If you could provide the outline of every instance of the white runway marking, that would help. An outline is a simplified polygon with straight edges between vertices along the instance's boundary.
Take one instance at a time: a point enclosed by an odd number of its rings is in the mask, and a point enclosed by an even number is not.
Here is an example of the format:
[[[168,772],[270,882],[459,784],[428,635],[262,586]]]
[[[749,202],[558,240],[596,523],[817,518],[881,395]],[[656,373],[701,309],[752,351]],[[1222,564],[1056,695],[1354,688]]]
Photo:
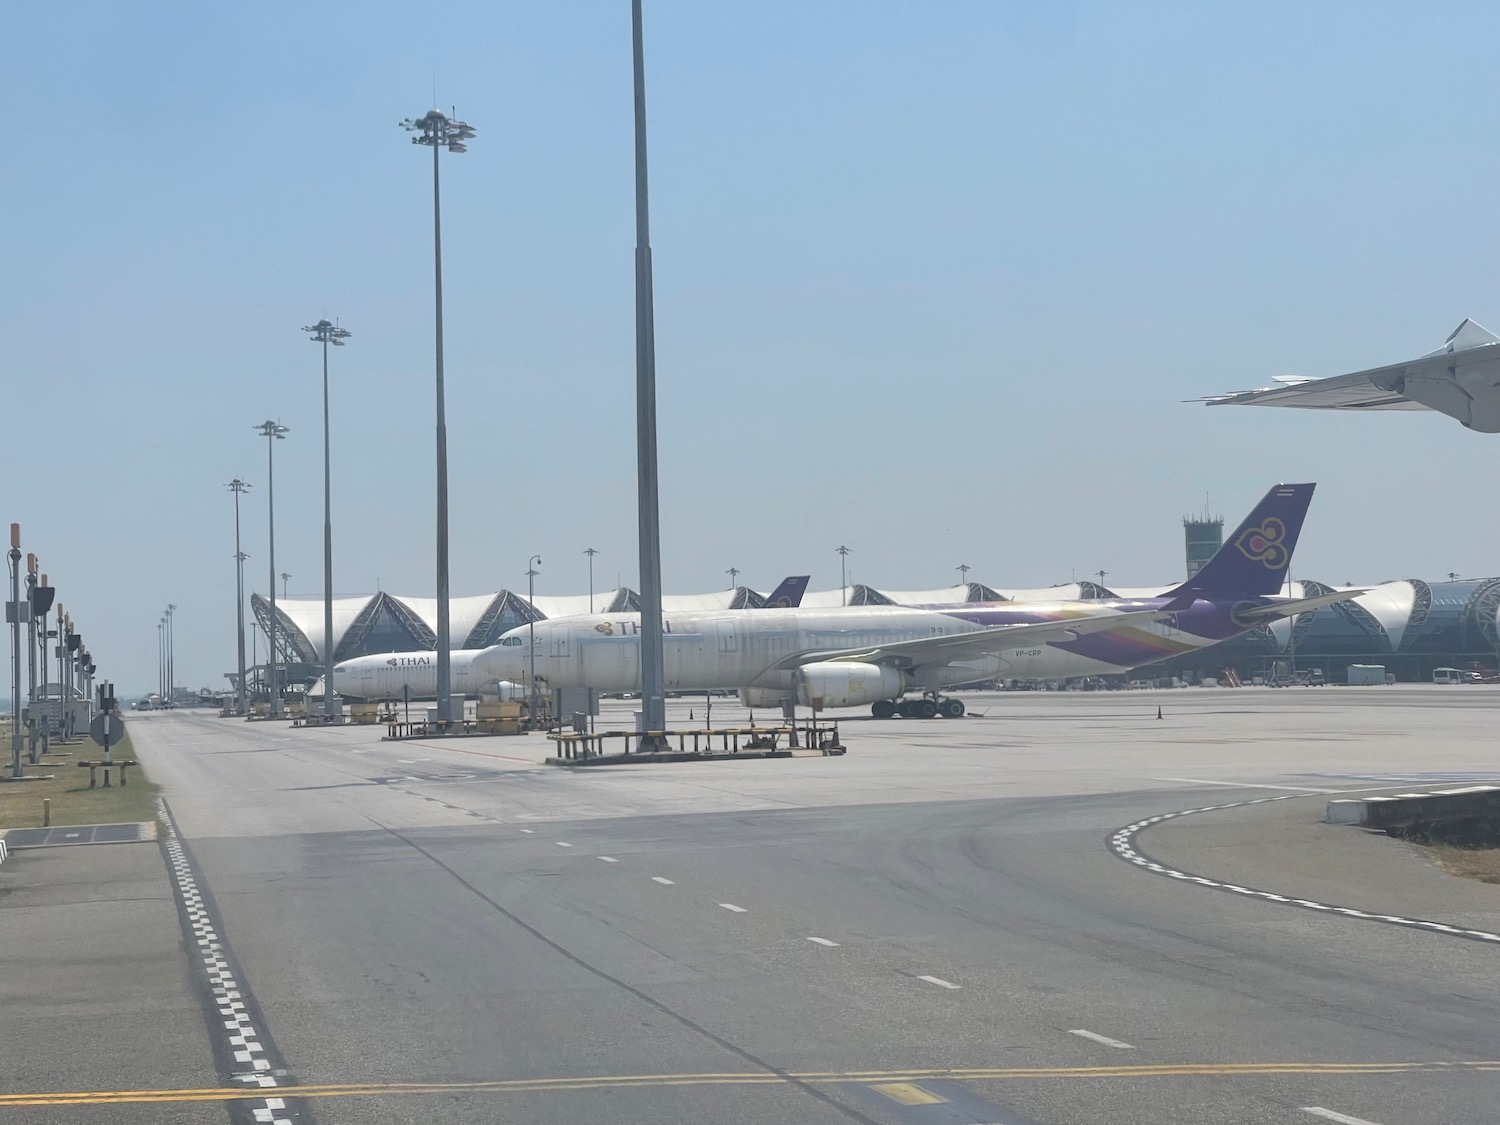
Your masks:
[[[1136,1049],[1131,1044],[1083,1029],[1069,1029],[1069,1033],[1116,1049]]]
[[[618,861],[616,858],[608,856],[601,855],[595,858],[607,863],[617,863]]]
[[[566,848],[570,848],[573,846],[571,843],[560,841],[556,842],[557,846]]]
[[[720,907],[732,912],[740,913],[747,912],[747,909],[731,903],[718,903]]]
[[[929,975],[920,975],[917,979],[921,980],[946,989],[953,990],[961,989],[960,985]]]
[[[810,936],[806,939],[812,942],[827,947],[836,947],[840,944],[821,937]]]
[[[1374,1122],[1321,1107],[1314,1106],[1302,1107],[1305,1113],[1345,1125],[1377,1125]]]
[[[1155,874],[1242,896],[1360,920],[1438,933],[1500,945],[1500,933],[1463,928],[1430,920],[1372,913],[1353,908],[1288,897],[1271,892],[1227,883],[1169,867],[1153,860],[1135,847],[1137,835],[1152,826],[1190,815],[1243,808],[1294,799],[1304,794],[1287,793],[1280,795],[1170,812],[1146,818],[1119,829],[1110,838],[1109,847],[1119,858]]]
[[[522,833],[533,834],[535,830],[527,828],[521,828],[520,830]]]
[[[1222,781],[1177,777],[1153,777],[1152,780],[1244,789],[1262,789],[1317,794],[1331,794],[1344,791],[1342,790],[1293,786]]]
[[[663,885],[674,885],[672,880],[659,876],[652,877],[652,880]]]

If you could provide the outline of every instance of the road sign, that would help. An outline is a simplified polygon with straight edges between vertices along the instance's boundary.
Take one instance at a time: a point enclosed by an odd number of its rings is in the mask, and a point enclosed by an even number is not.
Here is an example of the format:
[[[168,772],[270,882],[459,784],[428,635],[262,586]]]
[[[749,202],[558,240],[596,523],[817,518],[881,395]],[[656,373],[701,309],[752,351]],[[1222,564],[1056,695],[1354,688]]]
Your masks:
[[[119,743],[124,735],[124,727],[123,720],[117,716],[106,713],[101,713],[94,718],[91,724],[90,733],[91,738],[99,745],[107,748]]]

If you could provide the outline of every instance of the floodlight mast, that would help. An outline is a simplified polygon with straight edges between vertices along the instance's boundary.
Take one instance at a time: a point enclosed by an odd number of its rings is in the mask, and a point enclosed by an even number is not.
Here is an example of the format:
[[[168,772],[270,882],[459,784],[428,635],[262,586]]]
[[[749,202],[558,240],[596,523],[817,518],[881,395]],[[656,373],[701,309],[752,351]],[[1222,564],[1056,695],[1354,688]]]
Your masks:
[[[665,726],[665,708],[659,508],[652,263],[650,241],[645,86],[641,0],[632,0],[632,23],[636,225],[635,278],[637,382],[638,528],[642,697],[642,730],[659,733]]]
[[[436,651],[437,661],[437,715],[440,726],[445,727],[451,720],[451,647],[450,624],[447,445],[444,395],[442,274],[439,152],[443,147],[453,154],[467,151],[466,142],[475,136],[475,130],[466,123],[446,116],[434,108],[421,118],[403,120],[400,126],[414,133],[412,143],[431,147],[433,152],[435,319],[436,456],[437,468],[436,569],[437,623]]]
[[[277,576],[274,551],[274,442],[285,438],[290,428],[269,419],[253,428],[268,440],[268,527],[269,607],[268,650],[270,709],[271,718],[281,718],[282,711],[277,679],[277,647],[276,642],[277,620],[275,585]]]
[[[322,345],[322,366],[324,449],[324,648],[323,656],[324,718],[331,719],[342,710],[335,707],[332,685],[334,659],[333,650],[331,494],[328,352],[329,346],[342,346],[353,333],[324,318],[311,326],[304,326],[303,331],[310,333],[312,341]]]
[[[250,485],[240,478],[236,478],[225,486],[234,494],[235,510],[235,531],[237,590],[237,661],[238,675],[237,688],[238,712],[243,715],[247,712],[244,611],[244,591],[243,564],[248,556],[241,550],[240,495],[250,490]]]

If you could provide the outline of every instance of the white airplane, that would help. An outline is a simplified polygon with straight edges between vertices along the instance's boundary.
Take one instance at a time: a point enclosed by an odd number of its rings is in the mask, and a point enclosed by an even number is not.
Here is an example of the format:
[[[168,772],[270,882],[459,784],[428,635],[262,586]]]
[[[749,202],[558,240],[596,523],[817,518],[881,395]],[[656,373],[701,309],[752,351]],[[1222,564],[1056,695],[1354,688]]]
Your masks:
[[[1188,582],[1160,597],[1143,600],[1094,600],[1039,604],[1001,603],[935,607],[866,606],[821,610],[727,610],[670,614],[664,622],[664,667],[667,691],[737,690],[749,706],[773,706],[790,699],[815,708],[869,705],[875,717],[959,717],[965,711],[961,700],[941,696],[942,688],[993,678],[1054,678],[1117,673],[1210,646],[1271,621],[1352,597],[1361,590],[1293,601],[1280,595],[1314,485],[1274,487],[1207,565]],[[473,659],[480,675],[526,682],[531,665],[549,689],[639,690],[640,682],[639,615],[620,613],[553,619],[512,630]],[[907,691],[921,691],[920,698],[904,700]]]
[[[1432,410],[1450,416],[1476,432],[1500,433],[1500,338],[1470,320],[1465,320],[1436,351],[1406,362],[1325,378],[1282,377],[1275,380],[1280,386],[1211,396],[1202,400],[1208,405],[1254,405],[1318,409],[1359,410]]]
[[[437,660],[433,651],[373,655],[349,659],[336,665],[332,673],[335,692],[344,698],[366,700],[435,699],[437,690]],[[453,650],[450,655],[450,681],[453,695],[475,696],[498,693],[502,701],[525,699],[525,690],[519,684],[502,680],[497,683],[496,677],[476,667],[476,659],[484,650]]]

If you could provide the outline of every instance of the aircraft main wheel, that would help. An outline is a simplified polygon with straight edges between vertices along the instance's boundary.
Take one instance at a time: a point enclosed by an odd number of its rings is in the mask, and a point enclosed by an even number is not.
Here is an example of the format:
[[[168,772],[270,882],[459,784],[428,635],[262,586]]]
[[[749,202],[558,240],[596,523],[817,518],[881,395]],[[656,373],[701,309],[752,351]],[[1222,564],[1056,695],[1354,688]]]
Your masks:
[[[938,710],[937,704],[929,699],[915,700],[911,706],[914,717],[925,719],[930,719],[936,717]]]
[[[886,700],[873,702],[871,709],[873,717],[877,719],[889,719],[895,714],[896,706],[892,701]]]
[[[895,712],[899,717],[906,718],[910,718],[914,717],[912,709],[913,705],[913,701],[909,700],[901,700],[895,704]]]
[[[942,701],[941,708],[942,715],[947,718],[961,718],[965,713],[965,705],[961,700],[950,698]]]

